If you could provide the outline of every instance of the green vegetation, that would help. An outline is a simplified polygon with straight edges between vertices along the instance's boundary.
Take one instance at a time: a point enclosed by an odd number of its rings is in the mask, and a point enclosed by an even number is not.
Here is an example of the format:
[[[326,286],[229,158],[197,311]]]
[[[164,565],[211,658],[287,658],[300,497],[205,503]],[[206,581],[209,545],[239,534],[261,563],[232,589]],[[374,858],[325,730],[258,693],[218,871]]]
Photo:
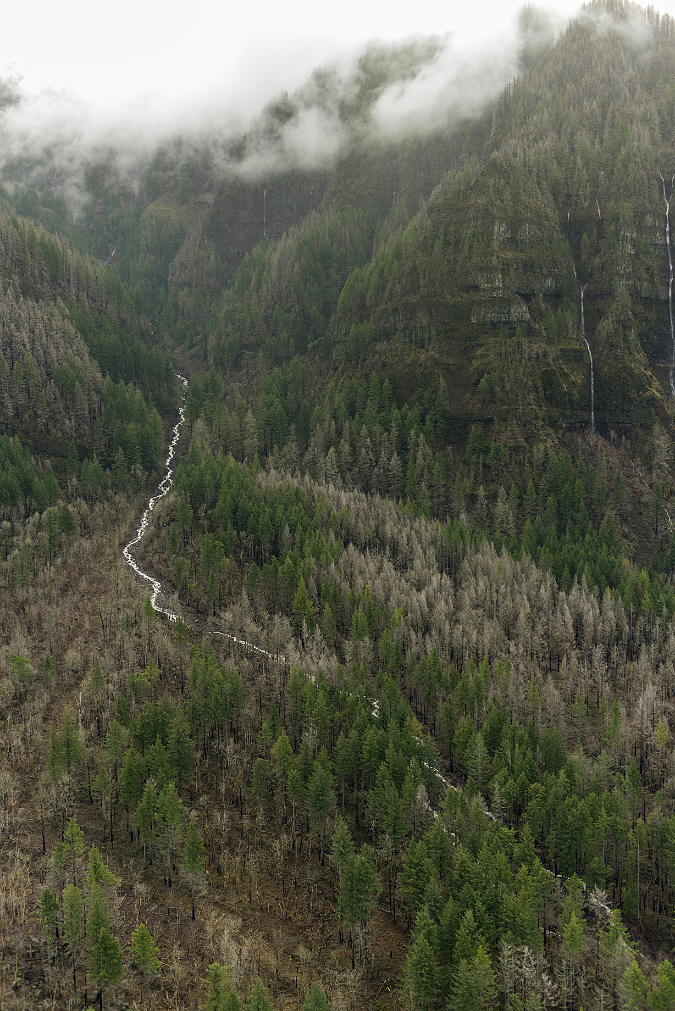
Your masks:
[[[387,82],[412,79],[438,52],[433,40],[364,53],[354,94],[339,101],[348,143],[330,171],[271,173],[265,183],[219,173],[215,151],[177,139],[157,149],[133,195],[118,176],[115,159],[92,158],[83,176],[84,203],[76,223],[41,164],[6,163],[0,197],[0,577],[3,589],[0,670],[0,899],[3,930],[0,1002],[147,1005],[208,1009],[357,1008],[535,1011],[548,1007],[657,1011],[673,1006],[675,795],[671,699],[675,644],[673,427],[663,185],[673,174],[675,48],[671,18],[638,10],[649,46],[637,49],[625,24],[632,9],[595,3],[556,40],[523,48],[521,74],[489,109],[457,127],[390,145],[367,142],[364,124]],[[163,616],[120,554],[157,482],[179,404],[174,357],[189,380],[176,475],[135,552],[140,564],[162,583]],[[231,157],[277,148],[281,130],[330,79],[317,70],[305,89],[270,104]],[[591,430],[590,359],[579,328],[583,286],[585,329],[593,354],[595,432]],[[524,39],[539,15],[525,11]]]

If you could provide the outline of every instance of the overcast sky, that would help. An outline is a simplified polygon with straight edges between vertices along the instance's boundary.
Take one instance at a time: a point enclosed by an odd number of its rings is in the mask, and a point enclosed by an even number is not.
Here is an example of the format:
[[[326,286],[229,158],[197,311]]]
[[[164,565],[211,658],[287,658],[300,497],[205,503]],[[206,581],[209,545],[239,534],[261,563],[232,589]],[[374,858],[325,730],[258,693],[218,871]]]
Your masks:
[[[128,0],[105,3],[94,0],[36,0],[5,5],[0,38],[0,73],[11,70],[23,76],[22,89],[34,92],[47,87],[77,96],[98,114],[103,110],[115,119],[179,121],[194,116],[197,110],[219,112],[237,110],[246,118],[282,89],[292,90],[318,65],[356,53],[371,39],[398,40],[414,34],[452,34],[456,52],[506,49],[512,43],[514,14],[521,4],[505,0],[484,0],[480,3],[427,0],[406,4],[368,0],[344,0],[334,5],[321,0],[247,0],[218,4],[210,0],[191,0],[178,4]],[[565,19],[579,7],[575,1],[539,5],[556,9]]]
[[[21,101],[5,109],[0,121],[0,180],[16,180],[16,166],[27,173],[21,181],[39,188],[47,183],[64,194],[75,214],[83,200],[86,166],[103,152],[118,179],[136,187],[158,143],[178,134],[208,142],[225,168],[252,179],[287,170],[329,168],[354,139],[393,142],[431,133],[482,112],[519,70],[517,16],[523,0],[419,0],[406,4],[373,0],[284,0],[246,0],[218,5],[212,0],[186,0],[180,6],[146,0],[64,0],[36,0],[5,5],[0,36],[0,79],[20,93]],[[389,76],[358,121],[343,115],[351,100],[361,110],[360,71],[355,61],[369,43],[379,43],[387,50]],[[580,7],[578,0],[542,0],[535,6],[547,12],[547,18],[536,18],[536,43],[552,42]],[[292,117],[283,124],[255,121],[267,101],[306,85]],[[247,135],[246,157],[229,160],[227,141]],[[305,82],[317,66],[327,71]],[[404,49],[392,45],[408,40]]]

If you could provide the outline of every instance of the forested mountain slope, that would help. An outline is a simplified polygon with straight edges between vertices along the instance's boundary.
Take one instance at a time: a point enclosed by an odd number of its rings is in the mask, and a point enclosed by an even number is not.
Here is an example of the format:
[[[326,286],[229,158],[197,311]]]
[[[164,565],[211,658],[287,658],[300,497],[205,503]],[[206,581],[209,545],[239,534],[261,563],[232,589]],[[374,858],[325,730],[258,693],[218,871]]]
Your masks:
[[[672,502],[673,366],[666,214],[674,176],[675,36],[671,19],[629,4],[590,4],[555,38],[532,7],[522,12],[520,72],[496,100],[449,109],[426,128],[383,132],[380,98],[426,73],[442,49],[440,40],[370,48],[343,79],[335,69],[316,70],[298,92],[273,100],[241,138],[169,139],[138,170],[135,187],[122,173],[123,153],[101,149],[66,189],[50,152],[5,162],[0,200],[0,577],[4,595],[0,623],[0,982],[3,1007],[106,1005],[222,1009],[407,1007],[520,1011],[555,1007],[658,1010],[674,1007],[673,922],[675,832],[672,682],[675,671],[675,534]],[[166,622],[122,556],[158,472],[178,403],[174,360],[189,378],[179,461],[171,491],[157,506],[135,556],[162,584],[161,601],[180,618]],[[297,145],[307,121],[315,125],[313,153]]]
[[[593,354],[595,423],[606,436],[612,430],[625,434],[648,423],[652,409],[664,411],[671,396],[668,377],[672,346],[669,317],[665,200],[672,191],[672,40],[669,20],[632,30],[627,7],[614,23],[595,18],[592,7],[557,42],[536,57],[479,124],[472,123],[445,142],[445,176],[437,176],[448,196],[432,196],[418,215],[425,150],[419,143],[411,163],[399,158],[400,186],[390,185],[393,207],[376,236],[364,235],[369,263],[353,262],[348,233],[336,242],[327,221],[340,212],[337,199],[325,196],[322,220],[308,219],[295,242],[291,233],[280,244],[245,261],[223,315],[224,336],[215,336],[212,362],[227,361],[232,332],[277,361],[304,349],[295,331],[314,336],[339,372],[366,368],[388,376],[408,399],[422,385],[440,394],[447,421],[482,417],[506,425],[515,417],[541,429],[590,424],[591,408],[589,355],[580,334],[580,296],[584,292],[585,330]],[[323,230],[320,273],[309,279],[304,271],[301,247]],[[356,206],[365,189],[352,174]],[[345,173],[357,171],[350,161]]]
[[[126,468],[137,464],[152,472],[160,461],[165,433],[159,412],[166,413],[176,401],[175,374],[152,337],[149,320],[138,312],[134,299],[116,274],[77,252],[64,240],[15,216],[0,217],[0,280],[2,304],[2,335],[0,339],[0,381],[2,385],[3,419],[9,432],[28,442],[34,451],[53,457],[52,467],[62,475],[71,446],[71,464],[98,459],[109,466],[121,447],[126,453]]]
[[[382,269],[382,279],[363,278],[360,299],[352,297],[334,323],[336,335],[344,335],[354,318],[369,317],[379,339],[410,344],[419,340],[438,363],[438,381],[445,389],[449,409],[486,407],[504,421],[518,410],[547,425],[587,423],[590,413],[589,359],[579,333],[580,294],[584,291],[585,323],[595,366],[595,422],[606,435],[612,427],[645,424],[650,412],[671,398],[667,372],[672,353],[667,297],[664,184],[670,199],[672,110],[665,82],[672,78],[672,46],[668,32],[656,34],[647,51],[617,25],[612,27],[581,19],[515,84],[494,114],[491,158],[467,188],[442,200],[431,211],[428,224],[406,240],[396,266]],[[468,381],[455,388],[453,380],[463,359],[468,367]],[[525,384],[513,383],[525,373]]]

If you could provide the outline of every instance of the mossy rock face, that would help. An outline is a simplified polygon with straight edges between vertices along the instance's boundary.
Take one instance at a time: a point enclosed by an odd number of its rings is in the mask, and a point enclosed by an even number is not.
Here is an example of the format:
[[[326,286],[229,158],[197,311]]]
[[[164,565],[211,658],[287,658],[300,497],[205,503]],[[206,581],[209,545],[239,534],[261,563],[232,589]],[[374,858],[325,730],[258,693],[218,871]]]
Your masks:
[[[433,227],[443,238],[448,289],[456,291],[474,290],[497,298],[538,297],[563,293],[569,286],[571,262],[566,242],[559,233],[555,208],[547,194],[541,192],[532,177],[518,164],[508,159],[491,159],[472,188],[451,196],[440,203],[433,217]]]
[[[603,317],[593,339],[595,370],[595,401],[596,413],[602,422],[603,415],[614,420],[621,418],[625,423],[642,424],[647,422],[653,410],[657,409],[663,400],[663,391],[650,368],[647,357],[637,340],[635,320],[629,308],[616,304]]]
[[[622,223],[594,219],[594,207],[570,222],[563,221],[549,190],[538,185],[535,174],[507,157],[494,157],[485,166],[470,187],[445,197],[430,215],[409,259],[403,258],[393,276],[389,276],[371,316],[380,340],[411,347],[402,386],[413,389],[423,372],[427,381],[429,356],[436,359],[445,378],[444,406],[454,419],[467,411],[479,417],[490,411],[496,417],[530,419],[532,424],[565,428],[591,425],[591,371],[589,354],[581,332],[580,289],[585,291],[585,334],[593,351],[595,425],[601,431],[615,425],[641,426],[664,405],[664,389],[653,371],[670,361],[669,322],[661,300],[663,223],[657,209],[635,207]],[[412,258],[421,252],[434,262],[436,275],[423,285]],[[606,254],[602,262],[591,256],[589,243],[580,239],[588,234]],[[566,236],[575,237],[580,248],[575,253]],[[581,275],[575,276],[575,254]]]
[[[672,99],[647,80],[651,56],[636,55],[619,36],[597,33],[586,24],[554,43],[555,60],[533,63],[513,95],[470,126],[440,132],[431,139],[368,145],[353,142],[330,170],[226,181],[216,192],[209,223],[220,256],[233,261],[260,238],[263,223],[268,241],[280,235],[294,220],[297,232],[259,256],[256,291],[240,284],[249,332],[240,338],[248,353],[262,345],[266,354],[282,358],[284,329],[276,320],[282,307],[292,325],[297,317],[310,333],[302,345],[294,332],[292,350],[304,353],[324,340],[311,309],[330,325],[322,348],[336,375],[366,373],[373,363],[411,403],[431,387],[439,392],[448,417],[523,418],[536,427],[590,425],[592,398],[597,428],[642,425],[654,408],[665,418],[671,400],[667,372],[671,360],[665,204],[660,173],[669,181],[675,165],[668,139],[672,133]],[[264,278],[276,260],[293,265],[303,228],[313,228],[344,207],[356,209],[366,223],[357,238],[369,252],[353,260],[329,314],[315,296],[307,297],[313,278],[306,271],[280,300]],[[242,159],[254,151],[258,134],[271,137],[299,109],[298,99],[273,104],[242,144]],[[594,398],[591,394],[591,367],[584,332],[594,357]],[[580,291],[585,293],[585,324],[582,334]],[[233,298],[226,325],[238,319]],[[349,113],[360,117],[371,99]],[[653,82],[669,79],[660,66]]]
[[[478,298],[474,300],[471,313],[471,322],[478,324],[515,324],[529,322],[530,316],[526,303],[516,295],[509,292],[502,295],[500,291],[491,298]]]

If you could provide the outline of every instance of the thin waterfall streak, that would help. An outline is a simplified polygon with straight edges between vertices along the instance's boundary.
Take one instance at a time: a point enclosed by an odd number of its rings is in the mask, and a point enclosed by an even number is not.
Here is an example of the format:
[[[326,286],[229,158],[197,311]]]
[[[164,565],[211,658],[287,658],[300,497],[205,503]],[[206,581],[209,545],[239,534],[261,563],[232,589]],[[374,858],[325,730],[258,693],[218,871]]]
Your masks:
[[[172,465],[185,417],[185,392],[188,384],[186,378],[177,373],[178,379],[182,386],[181,406],[179,412],[179,419],[174,427],[165,462],[167,472],[159,485],[156,493],[150,499],[134,536],[128,543],[123,550],[124,559],[131,568],[152,587],[150,602],[155,612],[166,616],[170,621],[176,622],[178,615],[169,609],[161,607],[158,602],[162,589],[161,582],[142,569],[138,564],[132,554],[132,549],[140,542],[149,522],[150,515],[158,502],[168,493],[173,482],[174,470]]]
[[[672,189],[674,176],[671,180],[671,197],[667,197],[665,181],[659,172],[662,182],[663,192],[663,196],[666,207],[666,245],[669,267],[668,301],[671,338],[671,359],[669,369],[669,378],[672,394],[675,399],[675,326],[673,316],[673,301],[672,297],[673,281],[673,265],[670,238],[669,211],[670,200],[672,199]]]
[[[593,358],[590,345],[585,333],[584,300],[584,293],[586,284],[580,286],[580,326],[581,336],[587,348],[589,356],[590,366],[591,396],[591,431],[595,433],[594,396],[594,367]],[[574,262],[572,264],[575,280],[578,284],[578,280]]]
[[[580,307],[581,329],[581,335],[586,345],[588,351],[590,363],[591,397],[591,431],[595,433],[594,397],[594,367],[593,358],[590,345],[585,333],[584,302],[584,292],[586,285],[580,286]]]

